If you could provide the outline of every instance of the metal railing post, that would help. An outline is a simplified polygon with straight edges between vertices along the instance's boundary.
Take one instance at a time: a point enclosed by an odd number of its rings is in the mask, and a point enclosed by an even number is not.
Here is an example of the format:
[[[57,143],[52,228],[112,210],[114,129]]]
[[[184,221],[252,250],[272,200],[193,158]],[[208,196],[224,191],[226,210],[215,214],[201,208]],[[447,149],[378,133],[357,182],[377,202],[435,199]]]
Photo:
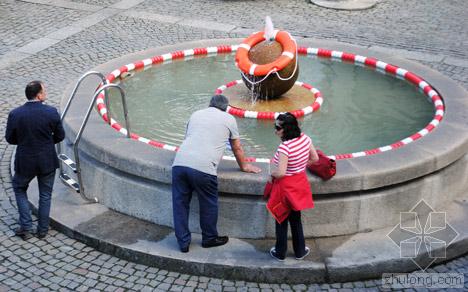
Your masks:
[[[64,118],[68,111],[77,91],[83,80],[87,77],[92,75],[96,75],[101,78],[103,86],[107,84],[107,80],[105,76],[101,73],[97,71],[89,71],[84,74],[80,77],[73,90],[68,100],[60,117],[60,118],[63,123]],[[57,143],[57,150],[58,154],[61,154],[61,143]],[[61,161],[59,164],[59,169],[61,175],[63,172],[63,166]],[[110,123],[110,113],[106,103],[106,105],[108,113],[109,125]],[[107,101],[107,98],[104,99]]]
[[[83,198],[88,201],[93,200],[86,197],[82,180],[81,170],[78,150],[78,146],[82,136],[85,127],[87,123],[92,110],[95,104],[97,98],[100,93],[108,88],[114,87],[118,89],[121,95],[122,99],[123,106],[125,119],[127,134],[127,138],[130,138],[130,124],[128,118],[128,114],[124,90],[119,85],[113,84],[106,84],[97,90],[94,95],[86,113],[85,119],[83,121],[75,139],[73,147],[74,154],[75,158],[75,162],[77,170],[77,174],[78,182],[80,186],[80,193]]]

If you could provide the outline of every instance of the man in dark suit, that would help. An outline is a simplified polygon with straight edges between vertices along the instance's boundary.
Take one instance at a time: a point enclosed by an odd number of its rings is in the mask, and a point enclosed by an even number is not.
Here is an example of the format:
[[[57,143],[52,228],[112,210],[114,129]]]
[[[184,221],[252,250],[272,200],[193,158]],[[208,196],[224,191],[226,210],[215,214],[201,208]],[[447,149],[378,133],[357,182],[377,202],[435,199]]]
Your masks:
[[[59,165],[55,148],[55,144],[63,140],[65,135],[59,114],[56,109],[43,103],[46,99],[46,91],[43,83],[39,81],[32,81],[26,86],[25,93],[28,100],[25,104],[13,110],[9,113],[5,137],[9,144],[17,145],[14,167],[13,186],[19,213],[19,223],[20,227],[15,230],[15,234],[26,240],[32,237],[32,221],[30,208],[27,197],[27,190],[32,178],[37,177],[39,192],[39,200],[37,238],[45,238],[49,228],[49,217],[52,191],[55,177],[55,172]]]

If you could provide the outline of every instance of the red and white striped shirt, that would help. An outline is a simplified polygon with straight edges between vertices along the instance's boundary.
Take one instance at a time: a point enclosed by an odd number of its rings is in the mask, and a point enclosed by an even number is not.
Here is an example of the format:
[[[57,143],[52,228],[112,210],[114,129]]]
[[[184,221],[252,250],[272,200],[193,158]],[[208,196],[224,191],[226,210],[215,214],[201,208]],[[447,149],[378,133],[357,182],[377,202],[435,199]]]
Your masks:
[[[273,163],[278,166],[280,152],[284,154],[288,157],[288,162],[285,176],[290,176],[301,172],[305,170],[309,156],[310,151],[310,147],[312,143],[311,139],[302,132],[299,137],[289,140],[283,142],[279,145],[278,149],[273,158]]]

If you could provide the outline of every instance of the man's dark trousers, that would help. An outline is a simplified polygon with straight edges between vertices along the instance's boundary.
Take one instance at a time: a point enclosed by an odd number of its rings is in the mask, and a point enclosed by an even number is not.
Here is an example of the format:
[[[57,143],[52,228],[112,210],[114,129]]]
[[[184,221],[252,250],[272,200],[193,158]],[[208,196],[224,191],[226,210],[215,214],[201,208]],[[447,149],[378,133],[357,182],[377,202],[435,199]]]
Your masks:
[[[64,139],[64,132],[60,118],[56,109],[36,100],[35,102],[28,102],[10,112],[8,119],[5,137],[10,144],[17,145],[14,167],[15,169],[15,174],[13,178],[13,184],[19,212],[19,221],[20,227],[24,230],[31,230],[32,226],[30,211],[27,199],[26,191],[31,180],[37,176],[39,187],[39,213],[38,232],[43,233],[47,232],[49,223],[49,216],[52,188],[54,181],[55,172],[59,165],[58,160],[54,145]]]
[[[189,209],[193,191],[197,193],[199,202],[200,224],[202,232],[202,243],[210,241],[218,236],[217,228],[218,210],[218,189],[217,177],[188,167],[180,166],[174,166],[172,169],[172,186],[173,216],[175,233],[179,246],[182,248],[188,247],[191,241],[191,236],[189,228]]]
[[[55,169],[53,172],[43,175],[42,174],[37,176],[39,191],[38,225],[37,232],[41,233],[45,233],[48,231],[49,223],[49,216],[51,204],[51,199],[55,175]],[[32,230],[32,225],[31,212],[27,196],[27,190],[30,182],[35,176],[23,176],[15,172],[13,179],[13,187],[15,194],[19,215],[19,222],[21,227],[25,230]]]

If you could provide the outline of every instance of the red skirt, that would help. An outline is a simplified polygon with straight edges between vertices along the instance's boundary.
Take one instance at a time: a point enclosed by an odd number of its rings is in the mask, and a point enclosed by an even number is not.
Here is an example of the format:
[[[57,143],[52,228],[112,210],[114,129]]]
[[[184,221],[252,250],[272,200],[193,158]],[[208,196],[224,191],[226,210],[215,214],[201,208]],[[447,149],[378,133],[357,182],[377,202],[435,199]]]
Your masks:
[[[277,221],[279,223],[281,223],[288,217],[291,210],[299,211],[315,207],[314,206],[310,185],[305,171],[291,176],[285,176],[279,179],[274,179],[273,183],[269,186],[267,184],[266,189],[270,188],[269,199],[266,207]]]

